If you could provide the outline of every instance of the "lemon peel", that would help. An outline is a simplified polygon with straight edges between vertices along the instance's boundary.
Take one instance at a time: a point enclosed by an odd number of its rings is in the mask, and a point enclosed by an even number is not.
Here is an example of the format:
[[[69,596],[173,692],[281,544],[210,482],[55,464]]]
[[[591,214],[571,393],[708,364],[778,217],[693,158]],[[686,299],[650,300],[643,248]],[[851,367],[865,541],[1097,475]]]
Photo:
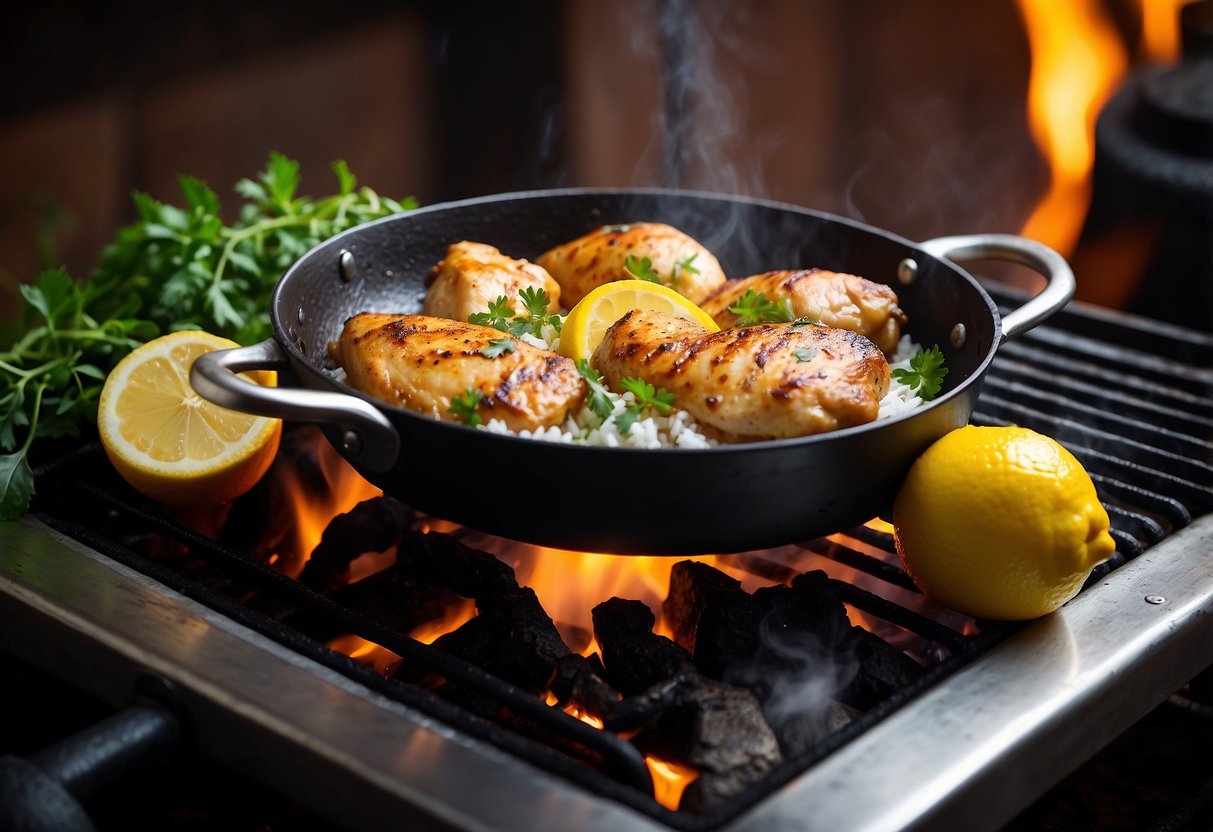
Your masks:
[[[205,507],[225,503],[248,491],[265,473],[277,452],[282,430],[281,420],[254,416],[222,408],[201,398],[189,384],[189,370],[197,356],[209,351],[238,347],[234,341],[201,331],[179,331],[148,341],[123,358],[105,379],[98,405],[98,430],[103,447],[118,473],[138,491],[165,504]],[[243,374],[251,380],[270,387],[277,378],[271,370]]]
[[[912,466],[895,500],[892,517],[897,551],[915,584],[927,595],[956,610],[981,619],[1024,620],[1048,614],[1076,595],[1093,569],[1112,555],[1116,545],[1109,533],[1109,518],[1086,471],[1073,455],[1053,439],[1023,427],[980,427],[971,425],[951,432],[934,443]]]
[[[621,280],[602,284],[590,292],[573,307],[563,322],[558,352],[575,360],[590,358],[608,328],[629,311],[636,309],[661,311],[698,323],[711,331],[719,331],[719,325],[702,309],[677,292],[663,285],[643,280]]]

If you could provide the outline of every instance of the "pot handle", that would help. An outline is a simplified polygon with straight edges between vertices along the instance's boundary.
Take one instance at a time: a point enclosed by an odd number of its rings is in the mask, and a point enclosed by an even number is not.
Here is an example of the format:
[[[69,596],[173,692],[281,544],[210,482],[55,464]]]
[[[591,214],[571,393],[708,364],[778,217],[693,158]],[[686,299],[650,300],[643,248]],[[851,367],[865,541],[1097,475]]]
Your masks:
[[[950,259],[957,262],[977,260],[999,260],[1013,262],[1032,268],[1047,278],[1047,284],[1041,292],[1002,318],[1002,334],[1004,339],[1010,339],[1031,329],[1064,307],[1072,298],[1076,290],[1076,282],[1073,272],[1064,258],[1051,248],[1031,239],[1011,234],[978,234],[937,238],[921,243],[921,248],[934,257]]]
[[[298,388],[265,387],[240,378],[237,373],[255,370],[290,370],[290,364],[278,343],[272,338],[251,346],[210,352],[199,357],[191,367],[190,382],[199,395],[217,405],[245,413],[297,421],[335,423],[342,428],[342,453],[351,462],[366,470],[387,471],[395,465],[400,451],[400,436],[389,419],[371,403],[347,394]]]

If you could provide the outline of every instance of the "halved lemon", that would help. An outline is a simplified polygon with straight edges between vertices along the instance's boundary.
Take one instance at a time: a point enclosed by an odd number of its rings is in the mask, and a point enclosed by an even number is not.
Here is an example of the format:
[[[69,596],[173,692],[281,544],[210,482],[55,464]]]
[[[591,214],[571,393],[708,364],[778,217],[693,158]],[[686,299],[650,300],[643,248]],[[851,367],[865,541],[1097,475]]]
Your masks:
[[[635,308],[665,312],[700,324],[711,331],[718,331],[719,327],[709,315],[688,299],[666,286],[649,281],[629,279],[605,283],[592,290],[572,308],[563,323],[558,352],[572,359],[590,358],[609,327],[625,314]]]
[[[281,420],[249,415],[219,407],[201,398],[189,384],[189,371],[195,359],[203,353],[240,346],[233,341],[201,331],[181,331],[162,336],[138,347],[119,362],[104,383],[99,401],[98,424],[101,442],[114,467],[136,490],[165,504],[203,507],[222,504],[244,494],[265,474],[277,451],[282,431]],[[266,386],[276,385],[276,374],[270,370],[243,374],[246,378]]]

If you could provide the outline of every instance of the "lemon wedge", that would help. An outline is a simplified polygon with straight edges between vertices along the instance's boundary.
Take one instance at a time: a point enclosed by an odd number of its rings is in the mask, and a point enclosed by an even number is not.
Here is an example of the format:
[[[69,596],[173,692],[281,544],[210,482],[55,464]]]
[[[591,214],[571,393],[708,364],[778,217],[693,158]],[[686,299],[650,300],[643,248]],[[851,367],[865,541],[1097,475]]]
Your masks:
[[[668,287],[649,281],[629,279],[609,282],[596,287],[573,307],[563,322],[558,350],[562,355],[576,360],[590,358],[609,327],[625,314],[635,308],[665,312],[700,324],[711,331],[719,331],[719,327],[709,315],[691,301]]]
[[[282,430],[281,420],[249,415],[219,407],[201,398],[189,384],[189,371],[195,359],[206,352],[237,347],[236,342],[201,331],[184,331],[168,334],[138,347],[119,362],[106,379],[99,399],[98,425],[101,442],[114,467],[137,491],[169,505],[214,506],[232,500],[249,490],[265,473],[277,452]],[[260,370],[243,376],[268,387],[276,384],[276,373]]]

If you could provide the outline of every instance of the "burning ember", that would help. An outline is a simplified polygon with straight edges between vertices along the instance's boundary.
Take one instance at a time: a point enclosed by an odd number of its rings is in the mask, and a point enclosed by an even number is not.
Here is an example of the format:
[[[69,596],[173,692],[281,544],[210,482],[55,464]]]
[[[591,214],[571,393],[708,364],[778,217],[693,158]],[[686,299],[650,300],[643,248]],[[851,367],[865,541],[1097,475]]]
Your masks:
[[[357,475],[314,429],[297,428],[264,484],[276,522],[256,548],[269,563],[314,591],[411,639],[475,665],[597,729],[613,732],[642,751],[658,803],[672,810],[703,811],[719,804],[862,715],[951,655],[952,648],[872,612],[872,597],[961,639],[976,623],[930,603],[905,580],[898,584],[846,561],[857,557],[899,574],[886,523],[876,519],[866,528],[812,543],[738,555],[689,558],[643,557],[562,551],[505,540],[423,516],[385,496]],[[479,694],[361,635],[337,631],[324,637],[325,644],[386,678],[414,684],[482,713],[497,711]]]

